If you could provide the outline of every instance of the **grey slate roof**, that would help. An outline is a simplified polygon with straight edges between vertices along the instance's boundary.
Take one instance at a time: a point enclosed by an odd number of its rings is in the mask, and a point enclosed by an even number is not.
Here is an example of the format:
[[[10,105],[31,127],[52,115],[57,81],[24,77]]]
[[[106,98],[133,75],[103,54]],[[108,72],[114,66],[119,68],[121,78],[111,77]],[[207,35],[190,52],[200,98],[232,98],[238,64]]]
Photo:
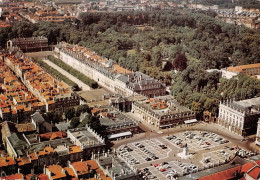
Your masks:
[[[34,113],[31,117],[32,117],[32,118],[35,122],[36,123],[40,124],[39,125],[43,123],[44,122],[45,122],[44,118],[42,116],[39,112]]]
[[[129,82],[128,81],[128,78],[124,75],[121,74],[119,75],[115,78],[125,83]]]
[[[29,148],[29,144],[28,144],[23,136],[19,134],[14,133],[9,137],[8,138],[8,139],[12,145],[12,146],[15,150],[18,156],[20,156],[24,155],[24,150]]]
[[[61,123],[55,124],[55,125],[59,131],[64,131],[68,130],[69,126],[70,126],[70,122],[59,122]]]

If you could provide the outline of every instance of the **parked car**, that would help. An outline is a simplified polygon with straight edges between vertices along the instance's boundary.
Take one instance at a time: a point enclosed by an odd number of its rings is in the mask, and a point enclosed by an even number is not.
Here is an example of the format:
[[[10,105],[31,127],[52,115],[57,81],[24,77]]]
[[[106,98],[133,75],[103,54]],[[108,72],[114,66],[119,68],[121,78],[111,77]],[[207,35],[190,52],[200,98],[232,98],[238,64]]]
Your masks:
[[[159,170],[162,172],[166,171],[166,169],[162,168],[164,169]]]
[[[160,166],[160,164],[154,164],[154,167]]]

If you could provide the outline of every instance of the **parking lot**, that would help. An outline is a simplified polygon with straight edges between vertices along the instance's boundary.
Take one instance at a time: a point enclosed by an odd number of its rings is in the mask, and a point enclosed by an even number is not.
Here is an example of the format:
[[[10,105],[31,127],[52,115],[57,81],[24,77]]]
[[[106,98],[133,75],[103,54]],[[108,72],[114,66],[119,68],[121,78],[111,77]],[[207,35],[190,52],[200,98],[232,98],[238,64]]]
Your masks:
[[[204,166],[214,166],[212,165],[227,161],[231,158],[233,157],[236,152],[242,157],[250,156],[252,154],[248,152],[247,151],[236,146],[231,147],[227,146],[224,146],[223,149],[220,149],[218,150],[205,153],[202,154],[203,157],[201,161],[199,162]]]
[[[214,133],[202,131],[186,131],[179,133],[158,137],[147,140],[138,141],[120,146],[117,151],[119,155],[135,168],[137,168],[144,179],[157,179],[161,180],[174,178],[186,174],[198,171],[198,169],[223,163],[233,157],[235,153],[236,153],[242,156],[248,156],[251,154],[236,146],[228,140]],[[182,152],[187,143],[189,153],[193,154],[192,158],[182,159],[176,155],[178,152]]]
[[[210,148],[214,148],[223,144],[229,144],[229,141],[214,133],[201,131],[187,131],[189,132],[185,132],[176,134],[169,136],[165,136],[164,138],[168,140],[171,143],[178,148],[183,148],[187,143],[189,150],[196,152],[195,151],[205,150],[203,149],[210,150]]]
[[[178,161],[170,161],[168,162],[156,163],[151,166],[138,170],[143,173],[145,179],[146,176],[149,179],[158,179],[160,180],[165,179],[169,179],[177,177],[184,174],[184,173],[195,172],[199,169],[198,168],[196,165],[189,163],[185,163]]]
[[[125,159],[128,160],[131,165],[140,164],[142,164],[163,158],[164,158],[168,157],[168,153],[172,150],[165,145],[163,145],[163,143],[156,139],[151,139],[153,140],[147,140],[129,144],[118,149],[122,151],[117,152]]]

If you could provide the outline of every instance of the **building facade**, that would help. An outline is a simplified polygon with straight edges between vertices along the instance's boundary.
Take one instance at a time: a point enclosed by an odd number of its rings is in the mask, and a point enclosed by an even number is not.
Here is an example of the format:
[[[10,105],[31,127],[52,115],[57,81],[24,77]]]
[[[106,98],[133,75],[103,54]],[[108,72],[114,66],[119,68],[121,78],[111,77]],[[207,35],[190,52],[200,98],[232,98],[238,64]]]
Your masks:
[[[260,97],[257,98],[247,99],[246,100],[238,101],[221,102],[219,106],[219,110],[218,123],[219,124],[224,127],[230,131],[238,134],[243,136],[252,134],[256,133],[256,128],[258,119],[260,116]]]
[[[112,60],[109,60],[100,56],[93,52],[83,47],[62,42],[55,47],[55,52],[58,54],[57,57],[64,62],[69,65],[73,68],[78,70],[83,73],[90,78],[96,81],[99,85],[104,87],[115,93],[120,94],[124,96],[130,96],[138,94],[143,95],[149,97],[161,96],[166,94],[166,86],[160,82],[140,72],[132,72],[124,68],[119,66],[118,64],[114,64]]]
[[[179,105],[177,101],[172,98],[174,97],[168,96],[163,96],[161,97],[155,98],[143,101],[141,101],[133,102],[132,107],[132,112],[138,115],[141,119],[154,126],[158,128],[162,128],[173,127],[180,124],[184,124],[186,120],[192,120],[196,118],[194,112],[183,106]]]
[[[260,146],[260,117],[257,124],[257,129],[256,138],[256,142],[255,140],[256,145]]]
[[[48,39],[45,37],[39,36],[41,37],[36,37],[22,38],[18,38],[10,40],[7,43],[7,48],[18,47],[24,52],[30,52],[43,51],[50,50],[50,48],[48,44]]]

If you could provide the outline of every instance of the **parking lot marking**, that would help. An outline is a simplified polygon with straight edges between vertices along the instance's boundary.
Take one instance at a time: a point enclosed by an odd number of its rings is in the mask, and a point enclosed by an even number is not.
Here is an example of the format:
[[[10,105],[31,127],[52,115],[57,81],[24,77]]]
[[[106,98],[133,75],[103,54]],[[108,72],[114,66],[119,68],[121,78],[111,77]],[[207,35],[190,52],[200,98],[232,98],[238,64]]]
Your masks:
[[[239,149],[235,149],[234,144],[226,140],[222,137],[216,134],[208,132],[191,131],[187,132],[177,133],[173,135],[161,137],[157,137],[152,139],[140,141],[128,144],[126,145],[133,151],[126,152],[121,150],[121,154],[126,154],[122,157],[134,167],[141,169],[145,168],[149,168],[152,175],[156,176],[159,180],[163,179],[167,179],[166,176],[170,176],[173,172],[177,173],[181,175],[188,172],[197,171],[198,167],[209,166],[213,166],[213,164],[219,164],[219,162],[224,162],[228,158],[234,154]],[[194,159],[183,160],[176,156],[177,152],[182,152],[182,145],[185,145],[187,142],[188,148],[190,153],[194,153]],[[162,165],[162,163],[168,163],[169,167],[165,165],[165,171],[163,172],[153,166],[156,164]],[[158,157],[158,159],[150,159],[149,161],[145,160],[151,153]],[[240,154],[251,154],[243,150],[239,150]],[[176,144],[179,140],[182,144],[181,146]],[[211,160],[206,163],[205,160],[207,157]],[[119,149],[123,148],[125,146],[120,146]],[[140,162],[137,164],[135,160]],[[176,138],[170,138],[174,136]]]

